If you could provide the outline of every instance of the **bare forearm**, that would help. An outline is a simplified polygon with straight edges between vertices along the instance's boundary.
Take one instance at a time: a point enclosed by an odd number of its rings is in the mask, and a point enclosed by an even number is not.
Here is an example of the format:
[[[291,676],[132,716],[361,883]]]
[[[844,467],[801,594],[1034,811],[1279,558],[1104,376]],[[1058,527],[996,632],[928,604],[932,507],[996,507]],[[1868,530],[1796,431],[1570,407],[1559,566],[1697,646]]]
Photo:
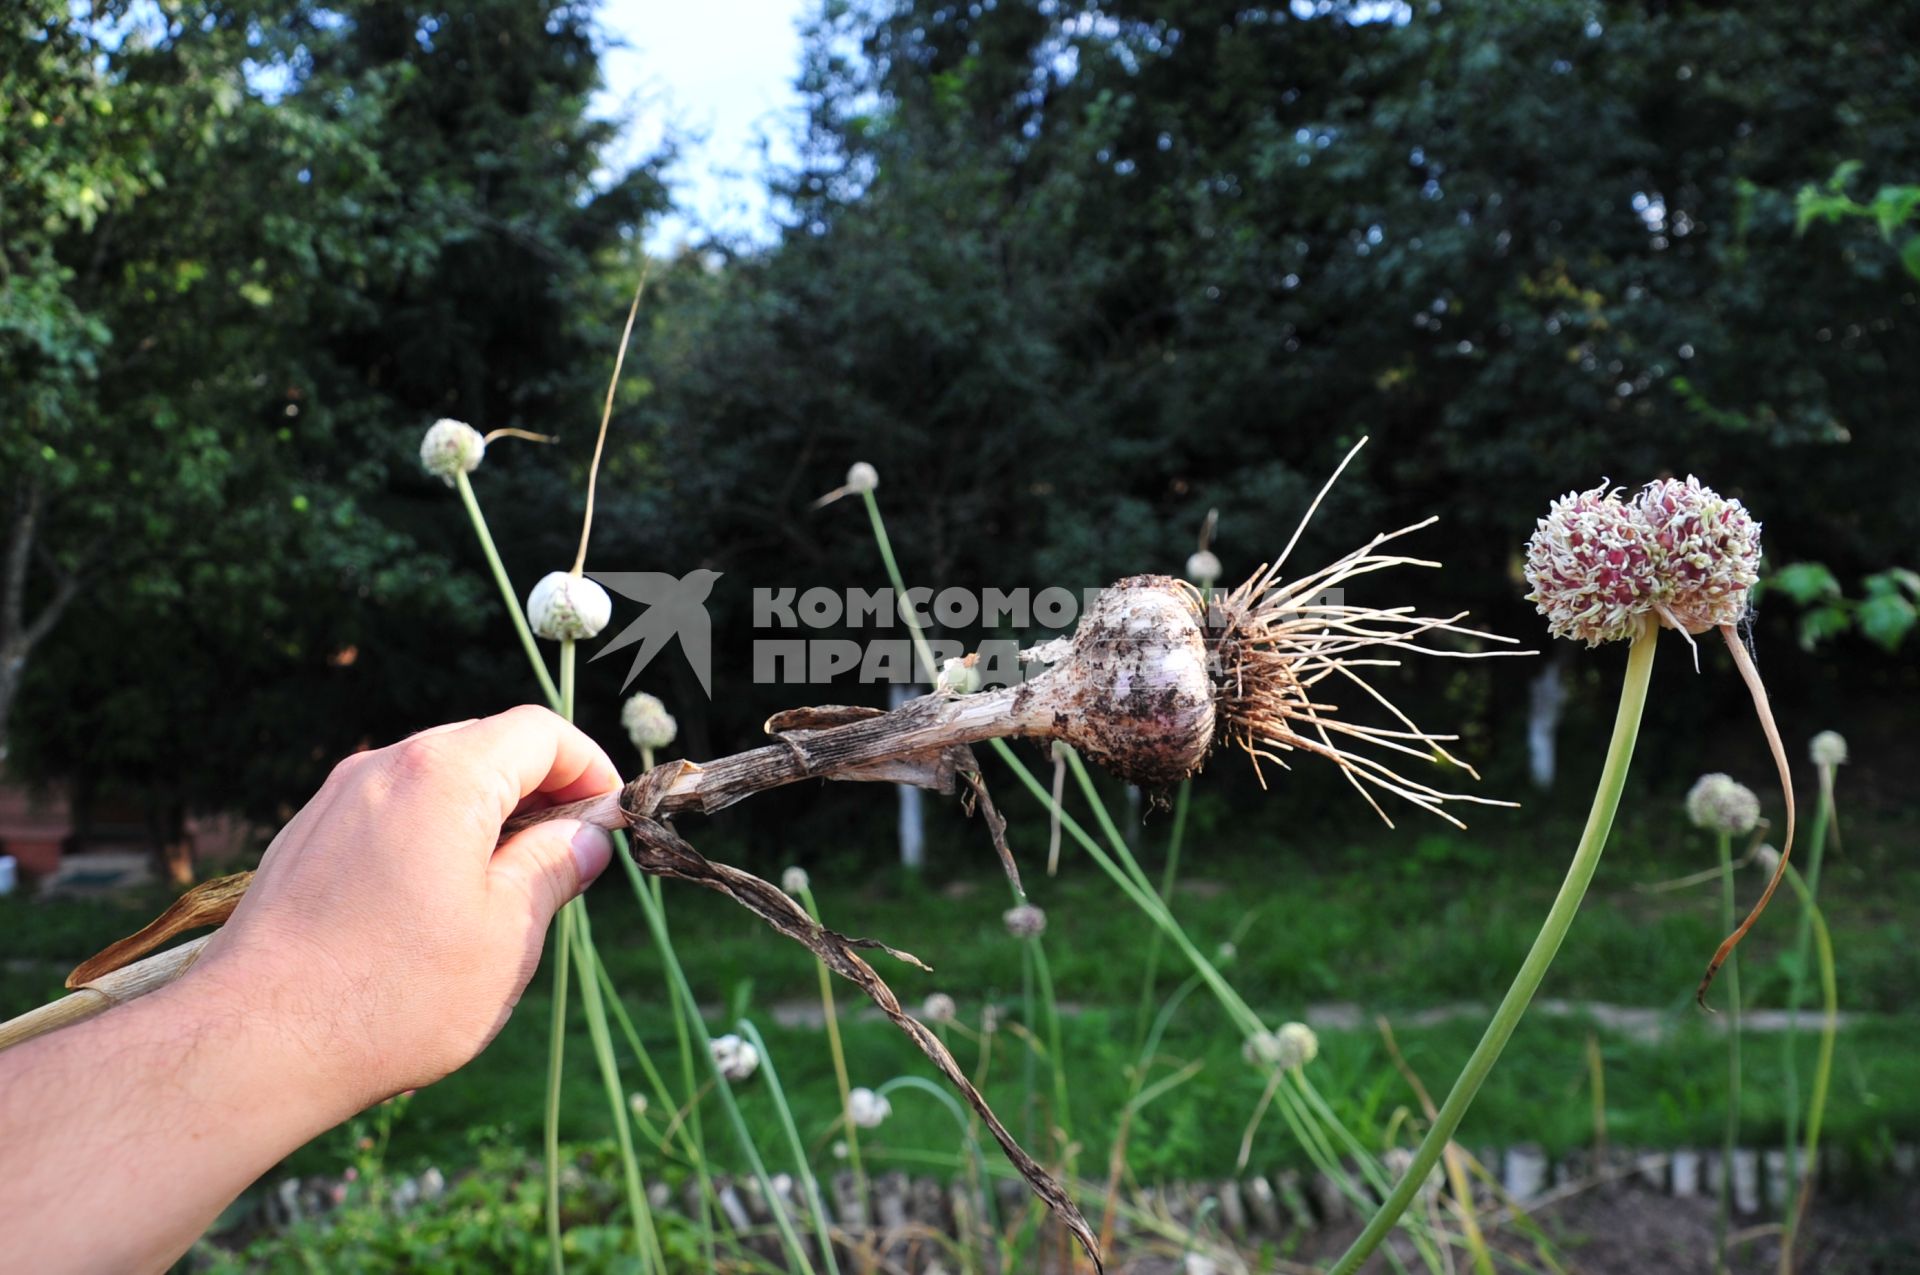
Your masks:
[[[595,744],[549,711],[522,707],[478,722],[456,723],[344,761],[270,846],[242,904],[180,981],[145,998],[0,1054],[0,1268],[41,1273],[159,1271],[186,1250],[229,1201],[299,1145],[384,1097],[432,1083],[473,1058],[500,1029],[538,964],[544,935],[556,911],[605,868],[613,849],[605,831],[570,819],[547,820],[501,840],[502,826],[516,811],[570,803],[619,789],[619,774]]]
[[[158,1272],[176,1259],[241,1191],[304,1141],[349,1115],[308,1043],[287,1037],[284,1017],[225,992],[219,979],[190,977],[170,989],[0,1055],[0,1212],[0,1230],[19,1269],[47,1272]]]

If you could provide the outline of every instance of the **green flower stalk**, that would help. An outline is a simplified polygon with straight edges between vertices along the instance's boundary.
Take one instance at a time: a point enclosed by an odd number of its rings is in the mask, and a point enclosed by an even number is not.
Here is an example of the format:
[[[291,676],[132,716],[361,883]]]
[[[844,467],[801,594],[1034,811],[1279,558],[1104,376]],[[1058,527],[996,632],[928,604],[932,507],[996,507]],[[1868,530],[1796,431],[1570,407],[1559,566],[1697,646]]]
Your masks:
[[[1791,784],[1763,689],[1736,631],[1758,573],[1759,528],[1741,505],[1692,480],[1651,483],[1630,506],[1604,484],[1555,500],[1527,545],[1526,575],[1532,600],[1554,636],[1594,645],[1630,639],[1631,643],[1614,730],[1586,825],[1565,879],[1531,950],[1395,1189],[1329,1275],[1349,1275],[1373,1252],[1425,1182],[1514,1031],[1569,930],[1600,859],[1621,798],[1645,703],[1658,633],[1663,624],[1689,636],[1718,627],[1750,690],[1787,790],[1789,850],[1794,819]],[[1717,951],[1696,994],[1702,1001],[1716,972],[1762,911],[1781,876],[1776,871],[1760,901]]]
[[[1755,794],[1723,773],[1703,775],[1687,794],[1685,805],[1690,822],[1715,836],[1721,885],[1721,929],[1730,931],[1735,924],[1736,908],[1734,864],[1731,851],[1732,837],[1750,833],[1759,822],[1760,802]],[[1737,954],[1725,967],[1731,1005],[1727,1036],[1728,1094],[1724,1126],[1721,1181],[1718,1198],[1715,1237],[1716,1269],[1725,1268],[1732,1217],[1732,1164],[1740,1127],[1742,1061],[1740,980]]]
[[[858,1132],[861,1124],[853,1119],[851,1082],[840,1031],[831,973],[826,964],[816,956],[815,963],[825,1028],[846,1130],[849,1165],[854,1179],[856,1195],[866,1213],[870,1194],[862,1160]],[[790,866],[782,875],[782,889],[799,899],[815,923],[822,923],[821,915],[811,891],[808,874],[797,866]]]
[[[1588,820],[1564,881],[1522,966],[1394,1190],[1331,1271],[1331,1275],[1349,1275],[1374,1251],[1418,1194],[1524,1014],[1566,936],[1596,870],[1619,805],[1643,713],[1659,630],[1650,611],[1654,580],[1642,524],[1603,486],[1556,500],[1528,543],[1527,575],[1535,602],[1553,635],[1594,645],[1629,639],[1631,643],[1615,724]]]
[[[1799,1184],[1803,1173],[1812,1175],[1812,1156],[1817,1153],[1817,1137],[1811,1139],[1804,1166],[1799,1153],[1799,1079],[1798,1068],[1799,1012],[1804,996],[1807,971],[1811,955],[1824,850],[1833,833],[1836,818],[1835,789],[1838,767],[1849,760],[1847,741],[1838,732],[1827,730],[1814,736],[1808,748],[1818,776],[1819,792],[1811,833],[1810,859],[1800,892],[1804,908],[1794,946],[1788,995],[1789,1027],[1783,1035],[1785,1134],[1789,1178],[1788,1213],[1783,1220],[1789,1231],[1783,1246],[1783,1270],[1789,1270],[1792,1250],[1791,1238],[1801,1209]]]
[[[1658,629],[1644,622],[1632,641],[1615,724],[1592,807],[1569,869],[1539,934],[1483,1036],[1436,1115],[1403,1177],[1344,1256],[1330,1270],[1330,1275],[1350,1275],[1371,1254],[1410,1205],[1457,1130],[1464,1115],[1512,1035],[1565,938],[1598,865],[1623,792],[1649,686]]]
[[[1830,1085],[1838,1024],[1837,984],[1833,949],[1828,927],[1815,901],[1814,886],[1797,871],[1789,868],[1787,878],[1799,897],[1816,945],[1823,1000],[1823,1016],[1818,1056],[1810,1097],[1804,1151],[1804,1166],[1793,1197],[1781,1244],[1780,1269],[1783,1275],[1791,1275],[1794,1265],[1795,1243],[1804,1223],[1817,1171],[1817,1158],[1823,1118]]]

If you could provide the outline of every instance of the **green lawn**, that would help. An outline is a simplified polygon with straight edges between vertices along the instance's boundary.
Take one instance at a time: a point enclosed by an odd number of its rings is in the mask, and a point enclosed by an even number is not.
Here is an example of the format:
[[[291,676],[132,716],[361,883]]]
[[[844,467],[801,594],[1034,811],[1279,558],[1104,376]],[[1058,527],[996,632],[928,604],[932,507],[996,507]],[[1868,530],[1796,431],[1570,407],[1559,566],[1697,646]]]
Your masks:
[[[1406,833],[1310,859],[1283,846],[1190,851],[1175,909],[1203,951],[1234,941],[1226,975],[1271,1022],[1297,1016],[1308,1003],[1349,1002],[1392,1018],[1441,1004],[1491,1001],[1503,990],[1555,888],[1564,852]],[[1524,1024],[1462,1131],[1473,1147],[1536,1140],[1555,1150],[1587,1144],[1593,1132],[1585,1042],[1596,1030],[1605,1062],[1608,1129],[1616,1145],[1710,1144],[1717,1141],[1724,1081],[1718,1025],[1689,1006],[1701,965],[1719,938],[1712,886],[1652,895],[1634,888],[1711,862],[1705,845],[1628,823],[1541,995],[1664,1009],[1670,1026],[1651,1042],[1538,1013]],[[1828,1124],[1829,1142],[1869,1147],[1920,1134],[1920,1095],[1901,1081],[1920,1042],[1920,1021],[1902,1012],[1920,962],[1901,925],[1920,896],[1920,870],[1905,862],[1905,828],[1850,828],[1846,854],[1829,860],[1824,895],[1839,954],[1843,1008],[1862,1017],[1841,1036]],[[1085,859],[1069,853],[1057,879],[1030,865],[1028,888],[1050,917],[1045,944],[1060,999],[1076,1008],[1062,1026],[1072,1133],[1085,1172],[1103,1165],[1136,1054],[1139,997],[1152,928]],[[999,923],[1009,892],[979,853],[959,876],[814,868],[815,892],[830,925],[909,948],[936,968],[932,976],[881,958],[876,965],[910,1006],[935,989],[954,994],[970,1024],[989,1000],[1020,1021],[1021,952]],[[818,996],[812,958],[715,895],[671,883],[666,894],[678,951],[719,1031],[744,1011],[766,1035],[805,1139],[825,1149],[838,1106],[823,1034],[774,1024],[768,1008]],[[1146,1111],[1129,1145],[1129,1166],[1146,1179],[1228,1173],[1262,1085],[1223,1014],[1203,990],[1187,999],[1171,1022],[1154,1075],[1198,1061],[1199,1072]],[[503,1036],[472,1067],[419,1095],[393,1137],[396,1162],[464,1163],[474,1130],[504,1129],[531,1147],[537,1139],[545,1072],[548,977],[543,969]],[[22,959],[70,960],[135,927],[157,904],[153,898],[110,903],[0,901],[1,954],[17,963],[0,993],[8,1015],[57,992],[61,970]],[[623,877],[614,872],[591,894],[595,937],[616,983],[662,1069],[678,1077],[658,960]],[[1312,1078],[1354,1129],[1381,1130],[1411,1098],[1371,1028],[1325,1031]],[[892,1120],[866,1139],[878,1161],[950,1165],[958,1145],[950,1113],[926,1095],[900,1091]],[[1779,1004],[1797,908],[1784,894],[1742,952],[1748,1004]],[[1395,1027],[1403,1052],[1436,1094],[1446,1089],[1484,1021],[1468,1017],[1435,1025]],[[932,1071],[890,1026],[858,1015],[844,1027],[855,1085]],[[609,1131],[605,1099],[582,1026],[569,1042],[565,1105],[568,1137],[597,1138]],[[1747,1048],[1744,1114],[1753,1142],[1772,1142],[1780,1122],[1781,1046],[1769,1036]],[[1030,1108],[1019,1041],[1000,1033],[987,1094],[1018,1135],[1048,1115]],[[741,1101],[771,1160],[784,1156],[765,1084],[743,1085]],[[1255,1165],[1295,1163],[1292,1140],[1271,1120],[1256,1147]],[[718,1160],[734,1158],[711,1101],[704,1130]],[[338,1148],[322,1144],[301,1154],[307,1169],[338,1162]],[[1166,955],[1158,995],[1163,999],[1187,973]],[[956,1034],[955,1052],[972,1071],[979,1047]],[[630,1089],[642,1088],[639,1070],[621,1049]],[[1804,1039],[1801,1079],[1811,1072],[1812,1039]],[[1750,899],[1762,882],[1750,869],[1741,890]],[[843,1012],[854,1006],[852,988],[838,986]],[[1151,833],[1143,854],[1157,873]]]

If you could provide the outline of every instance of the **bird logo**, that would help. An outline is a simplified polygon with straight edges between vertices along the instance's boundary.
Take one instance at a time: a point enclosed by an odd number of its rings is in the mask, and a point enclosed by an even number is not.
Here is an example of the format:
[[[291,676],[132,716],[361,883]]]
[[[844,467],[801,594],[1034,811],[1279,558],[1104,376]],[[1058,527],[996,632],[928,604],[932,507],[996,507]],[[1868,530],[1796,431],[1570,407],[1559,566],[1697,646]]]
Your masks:
[[[711,698],[711,622],[705,604],[722,573],[702,568],[678,578],[666,572],[590,572],[591,577],[615,593],[642,604],[647,609],[592,656],[594,661],[639,642],[639,647],[622,688],[623,692],[671,640],[678,636],[683,651],[704,692]]]

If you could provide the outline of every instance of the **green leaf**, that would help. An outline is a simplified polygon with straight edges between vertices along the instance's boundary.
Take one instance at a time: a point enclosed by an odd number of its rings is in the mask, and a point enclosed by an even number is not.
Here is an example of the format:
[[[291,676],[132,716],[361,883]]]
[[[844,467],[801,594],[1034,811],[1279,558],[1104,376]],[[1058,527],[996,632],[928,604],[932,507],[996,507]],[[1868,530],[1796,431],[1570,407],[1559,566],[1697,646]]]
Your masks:
[[[1796,602],[1805,605],[1824,598],[1838,598],[1842,591],[1839,582],[1825,565],[1817,562],[1792,563],[1775,572],[1767,582],[1770,588],[1777,589]]]
[[[1900,250],[1900,256],[1903,264],[1910,274],[1920,280],[1920,235],[1914,235],[1909,237]]]
[[[1865,636],[1889,652],[1896,651],[1920,615],[1912,602],[1895,594],[1884,594],[1867,599],[1859,608],[1857,618],[1860,629]]]
[[[1901,567],[1892,567],[1879,574],[1893,581],[1910,594],[1917,600],[1920,600],[1920,573]]]
[[[1816,648],[1820,642],[1843,633],[1849,628],[1852,622],[1852,614],[1843,607],[1829,605],[1815,608],[1806,612],[1801,618],[1799,629],[1800,644],[1803,649],[1810,651]]]
[[[1906,222],[1920,203],[1920,186],[1891,186],[1882,188],[1877,194],[1871,206],[1871,211],[1883,235],[1891,239],[1893,231]]]

